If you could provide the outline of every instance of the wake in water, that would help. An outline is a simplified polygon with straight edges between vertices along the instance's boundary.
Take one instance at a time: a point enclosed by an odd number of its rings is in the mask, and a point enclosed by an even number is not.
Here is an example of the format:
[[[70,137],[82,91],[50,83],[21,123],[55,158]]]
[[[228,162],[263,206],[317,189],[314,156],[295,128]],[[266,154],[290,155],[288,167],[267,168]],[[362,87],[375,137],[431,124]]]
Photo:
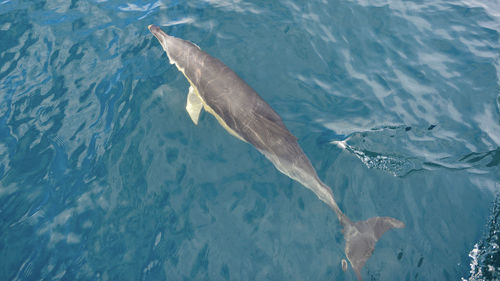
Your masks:
[[[500,194],[497,194],[496,198],[490,218],[489,225],[489,230],[484,239],[474,245],[474,247],[469,254],[469,256],[472,260],[470,264],[470,275],[468,279],[462,278],[462,280],[476,281],[489,280],[500,280]]]
[[[445,128],[441,128],[436,125],[431,125],[426,127],[416,128],[405,126],[387,126],[362,132],[355,132],[338,140],[339,135],[332,135],[335,139],[330,142],[351,153],[361,160],[365,166],[383,171],[397,177],[403,177],[415,171],[440,169],[440,168],[456,170],[468,170],[474,173],[483,173],[500,164],[500,149],[478,152],[471,152],[464,155],[463,151],[472,148],[465,142],[458,142],[455,136],[451,139]]]
[[[391,142],[395,142],[407,138],[406,133],[411,130],[411,127],[399,126],[389,126],[378,128],[365,132],[356,132],[341,140],[335,140],[330,142],[356,156],[366,166],[371,169],[372,168],[378,169],[397,177],[403,177],[414,171],[422,170],[422,161],[415,157],[407,157],[405,151],[396,151],[404,146],[401,145],[398,146]],[[363,147],[368,147],[372,149],[388,150],[389,147],[393,151],[379,152],[372,151]],[[432,130],[435,126],[434,124],[427,129]]]
[[[416,165],[403,157],[391,156],[365,150],[358,149],[348,144],[346,139],[345,141],[335,141],[334,143],[339,146],[339,147],[348,151],[355,155],[358,158],[369,168],[375,168],[386,172],[394,176],[399,177],[405,176],[415,169]]]

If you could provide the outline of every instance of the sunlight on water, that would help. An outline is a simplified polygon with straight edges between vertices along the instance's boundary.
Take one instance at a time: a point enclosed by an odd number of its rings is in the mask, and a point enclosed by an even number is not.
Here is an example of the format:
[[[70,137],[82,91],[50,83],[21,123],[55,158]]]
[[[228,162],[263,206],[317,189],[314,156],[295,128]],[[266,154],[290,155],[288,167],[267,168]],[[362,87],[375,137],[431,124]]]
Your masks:
[[[146,27],[151,24],[160,25],[167,33],[193,42],[229,66],[268,102],[295,136],[321,178],[331,188],[340,207],[353,221],[381,215],[399,218],[407,227],[385,233],[360,275],[367,280],[498,280],[498,199],[500,172],[500,5],[495,0],[432,1],[253,1],[205,0],[187,1],[45,0],[0,0],[0,231],[0,280],[357,280],[351,268],[342,271],[345,245],[337,218],[315,195],[279,172],[257,150],[227,134],[210,114],[202,113],[196,127],[185,110],[189,83],[168,61],[160,45]]]

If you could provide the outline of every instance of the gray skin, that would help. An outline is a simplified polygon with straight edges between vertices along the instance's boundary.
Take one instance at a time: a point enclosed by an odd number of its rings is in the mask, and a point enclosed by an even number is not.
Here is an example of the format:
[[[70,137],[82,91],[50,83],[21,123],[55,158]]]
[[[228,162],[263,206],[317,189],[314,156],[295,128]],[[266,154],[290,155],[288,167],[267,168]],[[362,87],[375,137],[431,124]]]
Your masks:
[[[358,279],[361,280],[361,269],[373,252],[376,243],[383,233],[392,228],[403,228],[405,223],[390,217],[375,217],[365,221],[353,222],[342,212],[335,201],[331,189],[319,179],[315,170],[297,142],[296,137],[291,134],[282,121],[280,117],[258,94],[224,63],[208,54],[191,42],[168,35],[157,26],[151,24],[148,28],[161,44],[169,59],[186,77],[201,99],[205,109],[215,116],[224,128],[237,137],[251,144],[269,159],[279,171],[293,179],[312,191],[335,212],[343,228],[343,232],[346,242],[345,253]]]

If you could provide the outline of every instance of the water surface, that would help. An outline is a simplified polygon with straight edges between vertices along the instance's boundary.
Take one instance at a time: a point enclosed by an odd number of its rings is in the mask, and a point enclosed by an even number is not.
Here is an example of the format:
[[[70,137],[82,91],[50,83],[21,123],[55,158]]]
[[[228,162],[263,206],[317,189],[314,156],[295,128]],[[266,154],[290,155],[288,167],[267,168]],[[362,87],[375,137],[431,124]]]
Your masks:
[[[171,34],[191,41],[221,60],[248,82],[282,117],[303,148],[323,181],[331,187],[341,208],[351,219],[360,220],[378,215],[395,217],[405,222],[406,228],[385,233],[362,272],[364,280],[498,280],[499,262],[482,258],[497,254],[498,204],[494,204],[500,181],[500,5],[495,1],[300,1],[296,0],[262,1],[207,0],[203,1],[0,1],[0,256],[0,280],[356,280],[353,271],[342,272],[344,242],[336,215],[312,193],[280,173],[252,147],[227,134],[211,115],[203,113],[196,127],[184,109],[189,83],[168,61],[161,47],[146,28],[155,23]]]

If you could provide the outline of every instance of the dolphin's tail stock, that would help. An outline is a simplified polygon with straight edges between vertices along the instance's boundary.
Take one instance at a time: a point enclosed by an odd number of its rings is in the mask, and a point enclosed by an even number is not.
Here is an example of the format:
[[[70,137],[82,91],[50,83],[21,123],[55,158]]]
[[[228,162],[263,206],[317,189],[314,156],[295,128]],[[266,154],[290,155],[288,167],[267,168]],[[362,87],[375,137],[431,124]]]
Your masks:
[[[397,219],[389,217],[374,217],[364,221],[352,222],[344,215],[341,220],[341,224],[344,226],[343,232],[346,245],[345,248],[345,254],[357,276],[358,280],[362,281],[361,274],[361,269],[372,254],[376,243],[383,234],[388,230],[394,228],[402,228],[406,225]]]

